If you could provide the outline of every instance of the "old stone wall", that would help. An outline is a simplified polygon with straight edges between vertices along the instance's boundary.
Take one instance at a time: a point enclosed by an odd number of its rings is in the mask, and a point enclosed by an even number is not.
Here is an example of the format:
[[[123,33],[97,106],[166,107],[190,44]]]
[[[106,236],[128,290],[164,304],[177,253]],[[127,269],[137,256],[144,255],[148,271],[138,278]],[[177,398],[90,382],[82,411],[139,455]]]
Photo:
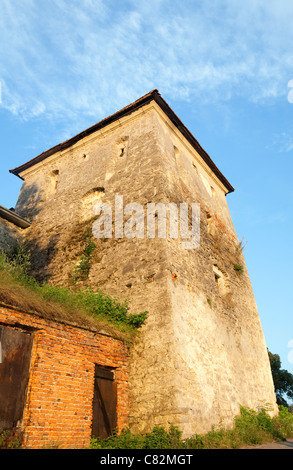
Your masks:
[[[176,371],[177,383],[176,398],[177,416],[176,423],[188,434],[195,432],[207,432],[213,424],[223,423],[229,425],[233,422],[233,416],[238,413],[240,405],[256,408],[269,406],[272,413],[276,413],[276,404],[272,377],[263,333],[241,245],[238,240],[231,220],[224,192],[220,186],[192,157],[191,153],[176,136],[175,132],[161,133],[165,155],[167,155],[168,179],[171,183],[172,199],[179,199],[190,202],[199,201],[201,206],[200,229],[200,244],[198,248],[189,250],[182,249],[181,240],[169,239],[167,245],[167,258],[171,263],[172,275],[168,277],[168,288],[172,303],[173,366]]]
[[[18,424],[23,433],[23,448],[48,448],[57,446],[59,448],[87,448],[90,442],[92,431],[94,384],[95,365],[110,367],[114,372],[117,385],[117,427],[119,431],[128,425],[128,354],[127,347],[118,339],[81,328],[76,328],[60,322],[50,321],[36,315],[24,313],[11,308],[0,306],[0,325],[25,331],[30,330],[33,335],[33,346],[31,359],[29,380],[22,423]]]
[[[206,431],[222,420],[229,425],[242,404],[255,408],[264,403],[270,403],[275,413],[276,407],[272,379],[264,339],[244,258],[231,219],[223,185],[197,153],[158,107],[153,103],[113,123],[62,152],[56,153],[23,173],[24,183],[16,209],[22,215],[33,222],[26,235],[33,251],[34,273],[41,279],[59,284],[90,286],[94,289],[100,289],[121,299],[129,299],[132,312],[149,311],[148,318],[131,350],[129,383],[130,393],[129,423],[134,431],[144,432],[152,429],[154,425],[178,425],[186,435]],[[113,238],[96,238],[88,275],[78,280],[74,276],[94,222],[92,210],[96,202],[108,202],[114,209],[116,193],[123,196],[124,204],[138,202],[144,207],[150,202],[200,203],[200,246],[193,250],[182,249],[180,240],[168,238],[114,238],[115,226],[113,221]],[[235,269],[236,265],[242,267],[240,271]]]
[[[2,251],[8,252],[14,249],[22,240],[22,229],[16,226],[12,223],[0,217],[0,251],[4,250]]]

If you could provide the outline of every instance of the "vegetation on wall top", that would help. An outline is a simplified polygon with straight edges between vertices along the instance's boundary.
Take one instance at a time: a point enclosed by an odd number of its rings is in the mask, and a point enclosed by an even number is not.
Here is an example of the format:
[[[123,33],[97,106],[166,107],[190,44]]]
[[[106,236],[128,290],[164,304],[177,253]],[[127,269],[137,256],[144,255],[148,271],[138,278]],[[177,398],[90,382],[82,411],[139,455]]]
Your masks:
[[[30,267],[30,254],[23,246],[19,246],[12,254],[0,252],[0,302],[23,309],[24,311],[37,313],[47,318],[77,324],[81,326],[103,329],[112,334],[120,332],[131,336],[146,320],[147,312],[136,314],[130,314],[127,301],[122,302],[100,291],[95,292],[89,288],[84,289],[80,288],[56,286],[45,283],[40,284],[28,274]]]

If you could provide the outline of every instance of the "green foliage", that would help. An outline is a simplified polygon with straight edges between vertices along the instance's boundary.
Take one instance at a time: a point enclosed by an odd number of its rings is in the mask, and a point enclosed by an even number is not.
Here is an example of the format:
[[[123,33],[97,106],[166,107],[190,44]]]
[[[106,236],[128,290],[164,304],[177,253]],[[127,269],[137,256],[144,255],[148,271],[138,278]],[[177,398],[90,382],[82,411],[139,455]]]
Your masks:
[[[273,424],[275,427],[280,433],[284,438],[288,438],[293,437],[293,413],[289,412],[288,408],[281,405],[279,405],[279,415],[272,420]]]
[[[0,449],[17,449],[21,448],[21,433],[17,432],[14,432],[10,430],[1,430],[0,428]]]
[[[234,270],[240,273],[242,273],[244,268],[243,269],[243,265],[235,264],[234,265]]]
[[[29,270],[31,266],[31,255],[29,251],[24,245],[17,245],[11,252],[7,253],[3,251],[0,252],[0,269],[4,269],[8,270],[13,273],[17,276],[28,275]]]
[[[171,425],[168,430],[161,426],[155,426],[152,431],[144,435],[132,433],[129,428],[124,429],[119,435],[117,432],[105,439],[92,437],[89,449],[226,449],[233,449],[262,444],[263,442],[280,441],[293,437],[293,414],[289,412],[286,407],[280,406],[278,416],[271,418],[264,408],[260,412],[241,406],[239,415],[236,417],[233,429],[227,430],[223,428],[213,429],[208,433],[203,435],[196,435],[183,439],[182,433],[177,426]],[[21,448],[21,436],[10,431],[0,431],[0,449],[17,448]],[[59,446],[46,444],[45,448],[54,448]]]
[[[32,277],[28,273],[30,266],[30,254],[26,252],[24,247],[19,247],[15,252],[8,255],[5,253],[0,253],[0,269],[8,272],[20,284],[31,291],[36,292],[46,300],[55,302],[72,309],[79,309],[92,317],[101,319],[105,318],[115,326],[119,326],[123,331],[123,326],[134,329],[138,328],[143,324],[147,317],[147,312],[143,312],[138,314],[128,314],[129,308],[127,301],[122,302],[106,294],[100,290],[96,292],[89,288],[85,289],[73,289],[65,287],[49,285],[45,283],[41,285]],[[92,253],[92,246],[89,244],[87,248],[87,257]]]
[[[112,436],[105,439],[97,438],[93,438],[90,445],[90,449],[222,449],[227,448],[234,449],[252,445],[256,445],[266,442],[282,440],[293,437],[293,414],[290,413],[287,408],[281,406],[279,409],[279,415],[271,418],[265,408],[258,412],[245,407],[241,407],[239,415],[235,417],[233,429],[226,429],[219,427],[219,429],[212,429],[209,433],[201,435],[197,434],[188,438],[183,439],[181,431],[175,426],[170,426],[169,430],[165,430],[164,427],[156,426],[153,431],[144,435],[134,434],[128,429],[123,430],[120,434],[116,433]]]
[[[281,363],[280,356],[276,354],[272,354],[269,350],[268,353],[271,367],[276,396],[278,404],[288,407],[289,405],[287,401],[287,398],[293,399],[293,375],[286,370],[281,369]]]
[[[182,432],[175,426],[171,425],[168,431],[165,430],[164,427],[156,426],[151,433],[146,434],[145,439],[145,449],[170,449],[181,448],[182,442],[181,438]]]
[[[83,254],[78,264],[75,268],[73,278],[75,282],[76,282],[80,280],[84,280],[88,277],[91,265],[91,258],[96,246],[93,240],[92,239],[89,229],[86,233],[85,240],[85,245]]]
[[[99,290],[96,292],[89,288],[85,289],[72,290],[68,288],[57,286],[51,286],[44,284],[38,288],[46,300],[52,300],[59,303],[66,304],[70,307],[75,308],[80,308],[87,311],[89,315],[91,315],[97,318],[105,317],[109,319],[112,323],[121,325],[123,324],[132,326],[137,328],[141,326],[146,319],[147,315],[147,311],[139,314],[128,314],[129,309],[127,301],[121,302]]]
[[[261,444],[266,437],[270,438],[273,440],[284,440],[285,438],[274,425],[273,421],[264,409],[259,412],[243,407],[241,407],[240,412],[240,416],[236,417],[235,422],[235,431],[240,439],[244,444]],[[293,421],[293,414],[292,416],[292,423]]]
[[[25,245],[19,245],[9,254],[8,255],[8,259],[11,264],[17,271],[18,268],[22,272],[27,274],[28,273],[31,266],[31,255],[29,251],[26,247]]]
[[[181,433],[178,428],[174,426],[170,426],[170,428],[167,432],[164,427],[156,426],[153,431],[145,435],[133,434],[131,432],[128,428],[122,430],[121,434],[114,433],[113,436],[109,436],[108,438],[104,439],[94,437],[91,441],[90,448],[95,449],[172,449],[183,448],[184,443],[181,439]]]
[[[98,437],[94,437],[91,439],[90,448],[93,449],[142,449],[144,445],[144,436],[132,434],[130,430],[126,428],[118,435],[116,432],[111,436],[105,439],[102,439]]]

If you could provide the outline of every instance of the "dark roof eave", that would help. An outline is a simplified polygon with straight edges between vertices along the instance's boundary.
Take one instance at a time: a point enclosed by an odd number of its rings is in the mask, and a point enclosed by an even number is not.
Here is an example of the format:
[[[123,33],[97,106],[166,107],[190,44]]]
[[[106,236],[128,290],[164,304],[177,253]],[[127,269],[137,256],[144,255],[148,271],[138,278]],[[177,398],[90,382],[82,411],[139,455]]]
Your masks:
[[[207,165],[211,168],[214,173],[227,189],[227,193],[230,193],[234,191],[233,187],[221,172],[207,153],[201,146],[185,125],[182,122],[166,102],[162,97],[158,94],[155,100],[171,121],[178,129],[181,133],[193,147],[203,159]]]
[[[228,193],[233,192],[234,188],[224,176],[209,156],[205,150],[201,147],[199,143],[161,96],[157,89],[155,89],[134,102],[115,113],[66,141],[51,148],[24,164],[16,168],[8,171],[13,174],[21,178],[20,173],[60,151],[62,151],[70,147],[85,137],[86,137],[125,116],[131,114],[131,113],[154,100],[160,107],[172,122],[195,149],[226,188]]]
[[[0,205],[0,217],[1,217],[19,227],[24,228],[28,228],[31,224],[27,220],[20,216],[16,213]]]

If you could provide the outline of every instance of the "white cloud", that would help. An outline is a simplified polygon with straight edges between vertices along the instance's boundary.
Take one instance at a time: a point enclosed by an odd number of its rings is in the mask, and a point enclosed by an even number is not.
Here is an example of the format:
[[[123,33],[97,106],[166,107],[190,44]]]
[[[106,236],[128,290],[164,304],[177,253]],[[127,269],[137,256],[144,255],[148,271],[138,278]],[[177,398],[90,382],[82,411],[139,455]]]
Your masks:
[[[275,134],[273,137],[272,146],[274,148],[276,148],[279,153],[287,153],[292,151],[293,149],[293,132],[288,130],[283,132],[279,134]]]
[[[53,0],[49,3],[35,0],[1,0],[0,40],[3,45],[0,54],[0,80],[2,84],[2,105],[14,114],[25,119],[30,119],[44,114],[55,119],[75,119],[79,115],[99,119],[125,105],[153,88],[158,88],[167,99],[213,101],[226,100],[236,96],[243,96],[252,101],[269,100],[282,96],[286,97],[288,80],[292,78],[293,54],[290,50],[293,37],[291,23],[293,4],[290,0],[264,2],[260,0],[248,0],[244,2],[217,0],[194,1],[162,0],[119,1],[109,0]]]

